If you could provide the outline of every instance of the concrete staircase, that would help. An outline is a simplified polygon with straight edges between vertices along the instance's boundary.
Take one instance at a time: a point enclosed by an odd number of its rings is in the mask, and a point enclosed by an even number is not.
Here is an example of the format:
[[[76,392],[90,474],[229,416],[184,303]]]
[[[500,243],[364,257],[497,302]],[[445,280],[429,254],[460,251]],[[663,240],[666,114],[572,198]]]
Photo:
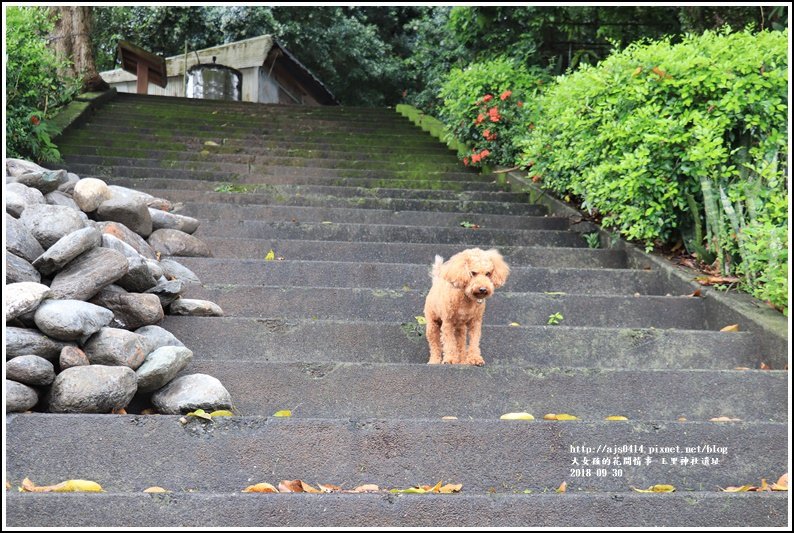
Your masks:
[[[692,289],[650,263],[640,264],[618,249],[590,249],[568,220],[459,165],[451,152],[389,109],[301,108],[120,95],[59,140],[67,169],[184,203],[180,212],[203,220],[197,235],[210,245],[214,258],[181,258],[204,282],[187,296],[214,300],[226,310],[225,318],[168,317],[163,323],[196,354],[188,370],[218,376],[233,396],[238,417],[181,425],[177,416],[10,415],[7,426],[7,479],[28,477],[44,484],[78,477],[100,482],[105,494],[7,494],[10,526],[785,526],[788,512],[786,493],[724,493],[718,488],[775,481],[788,467],[788,373],[780,370],[758,370],[761,362],[779,369],[786,364],[785,339],[771,339],[747,326],[737,333],[719,332],[736,317],[711,298],[690,297]],[[487,305],[482,344],[486,367],[427,366],[427,344],[419,324],[434,254],[449,255],[471,246],[500,248],[512,268],[512,276]],[[460,494],[241,494],[246,485],[288,479],[353,487],[371,482],[386,490],[440,482],[464,484]],[[641,494],[631,490],[660,484],[676,486],[672,494]],[[535,421],[500,421],[502,413],[530,411]],[[571,413],[578,421],[543,421],[545,413]],[[167,494],[143,494],[143,489],[156,485],[172,490]],[[554,312],[565,317],[559,325],[546,324]],[[281,409],[292,409],[292,418],[272,418]],[[725,423],[708,421],[721,415],[741,420]],[[264,261],[269,249],[284,260]],[[624,415],[629,421],[605,421],[609,415]],[[554,492],[565,481],[567,493]]]

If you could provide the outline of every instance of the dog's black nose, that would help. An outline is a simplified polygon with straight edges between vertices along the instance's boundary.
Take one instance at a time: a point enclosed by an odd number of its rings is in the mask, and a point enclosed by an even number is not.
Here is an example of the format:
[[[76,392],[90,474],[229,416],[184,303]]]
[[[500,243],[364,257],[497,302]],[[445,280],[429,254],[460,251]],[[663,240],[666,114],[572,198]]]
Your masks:
[[[479,290],[480,293],[483,294],[488,292],[487,288],[484,287],[480,287]]]

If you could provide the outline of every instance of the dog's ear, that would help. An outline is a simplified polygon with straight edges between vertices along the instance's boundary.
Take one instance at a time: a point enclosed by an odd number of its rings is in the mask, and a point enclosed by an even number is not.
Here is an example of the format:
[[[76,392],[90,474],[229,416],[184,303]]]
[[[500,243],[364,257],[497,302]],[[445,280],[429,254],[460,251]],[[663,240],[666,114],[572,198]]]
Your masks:
[[[441,267],[440,271],[441,277],[450,282],[456,288],[462,288],[468,283],[471,277],[470,269],[468,263],[467,256],[463,253],[458,253],[451,258],[445,263]]]
[[[491,276],[491,280],[496,288],[503,286],[509,276],[510,270],[500,253],[495,249],[491,249],[486,252],[486,254],[492,262],[494,269]]]

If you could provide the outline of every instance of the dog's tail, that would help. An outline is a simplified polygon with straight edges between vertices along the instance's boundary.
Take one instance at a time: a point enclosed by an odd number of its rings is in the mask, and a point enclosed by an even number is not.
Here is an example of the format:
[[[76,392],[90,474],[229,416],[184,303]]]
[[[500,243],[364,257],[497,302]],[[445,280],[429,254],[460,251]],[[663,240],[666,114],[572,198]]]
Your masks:
[[[444,262],[443,256],[436,255],[434,264],[432,265],[431,276],[433,278],[440,277],[440,271],[441,267]]]

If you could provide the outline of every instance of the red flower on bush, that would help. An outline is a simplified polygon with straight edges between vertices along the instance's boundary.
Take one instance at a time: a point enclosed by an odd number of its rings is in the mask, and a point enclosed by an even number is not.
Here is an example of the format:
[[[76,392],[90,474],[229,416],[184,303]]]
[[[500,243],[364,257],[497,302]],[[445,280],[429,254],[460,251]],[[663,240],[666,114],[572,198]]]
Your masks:
[[[475,124],[479,124],[483,122],[485,120],[485,116],[484,115],[480,113],[475,120]]]
[[[510,97],[513,91],[507,90],[500,95],[500,99],[503,101]]]
[[[522,101],[518,101],[517,104],[518,107],[523,107],[523,103]]]
[[[482,151],[481,151],[479,155],[480,155],[480,159],[484,159],[484,158],[489,156],[490,155],[490,151],[486,149]]]
[[[463,160],[464,165],[467,166],[469,165],[469,157],[464,157]]]
[[[489,118],[491,122],[498,122],[501,118],[498,108],[494,107],[488,110],[488,112]]]
[[[471,156],[471,162],[474,163],[478,163],[481,159],[481,158],[480,154],[476,154],[476,153]]]
[[[33,115],[30,117],[30,121],[34,126],[38,126],[40,124],[40,120],[38,116]]]
[[[492,100],[493,99],[493,95],[489,94],[486,94],[482,99],[483,102],[486,103]]]

